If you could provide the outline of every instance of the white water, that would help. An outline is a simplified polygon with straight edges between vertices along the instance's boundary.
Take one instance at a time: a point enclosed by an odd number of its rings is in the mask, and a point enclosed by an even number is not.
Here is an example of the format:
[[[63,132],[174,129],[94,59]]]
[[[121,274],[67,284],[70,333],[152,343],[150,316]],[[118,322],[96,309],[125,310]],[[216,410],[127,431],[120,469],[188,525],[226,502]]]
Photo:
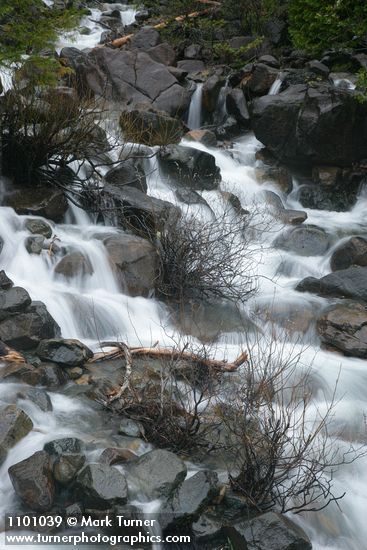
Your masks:
[[[279,75],[273,83],[268,93],[268,95],[276,95],[279,93],[283,80],[283,76],[284,75],[280,74]]]
[[[197,129],[201,127],[202,105],[202,92],[203,84],[198,82],[196,88],[192,96],[189,109],[187,124],[190,130]]]
[[[158,340],[162,345],[171,343],[169,337],[175,335],[175,329],[170,325],[166,309],[153,298],[132,298],[122,293],[111,269],[100,236],[114,232],[114,228],[94,225],[84,212],[71,206],[67,224],[54,225],[54,232],[60,240],[58,244],[81,251],[89,260],[94,270],[94,275],[65,280],[54,273],[56,260],[43,251],[41,256],[27,254],[23,241],[28,234],[24,227],[25,216],[17,216],[11,208],[0,207],[0,235],[6,243],[0,257],[0,266],[16,284],[27,289],[33,299],[43,301],[60,326],[64,337],[79,338],[93,347],[98,347],[98,340],[119,338],[131,345],[149,345]],[[300,367],[311,365],[317,384],[316,397],[321,408],[330,397],[340,370],[337,397],[341,399],[334,412],[333,428],[343,429],[352,440],[358,440],[365,435],[364,415],[367,411],[366,385],[367,381],[366,362],[320,349],[318,340],[312,330],[307,335],[308,348],[303,349],[302,344],[292,341],[292,335],[279,340],[279,345],[292,352],[302,351]],[[11,450],[0,470],[0,511],[5,512],[18,506],[7,472],[8,467],[42,448],[45,442],[57,437],[70,436],[80,437],[93,448],[107,446],[105,428],[98,413],[79,398],[50,392],[53,404],[53,413],[43,413],[28,401],[21,404],[34,422],[35,429]],[[307,258],[273,249],[271,245],[281,227],[275,222],[252,244],[259,252],[257,268],[259,292],[247,305],[248,312],[255,311],[258,307],[271,309],[286,304],[290,310],[296,308],[301,312],[309,308],[317,314],[317,308],[325,304],[326,300],[310,295],[297,293],[294,289],[299,280],[310,275],[319,277],[329,272],[330,251],[326,255]],[[295,518],[311,536],[314,550],[360,550],[366,548],[367,530],[365,515],[367,504],[367,458],[343,467],[335,475],[337,486],[347,495],[337,506],[331,505],[322,512]],[[303,209],[293,194],[286,198],[272,181],[260,185],[256,179],[255,151],[261,146],[251,135],[236,142],[232,151],[210,150],[203,145],[189,144],[215,155],[223,180],[221,190],[234,192],[240,199],[243,207],[252,209],[256,203],[261,215],[268,218],[268,207],[263,204],[263,189],[270,189],[279,193],[286,207]],[[367,197],[362,195],[350,212],[332,212],[309,210],[307,223],[319,225],[330,234],[335,244],[349,235],[367,233]],[[223,335],[217,349],[218,357],[227,356],[230,360],[239,354],[241,335]],[[173,191],[160,178],[155,170],[148,179],[149,194],[171,201],[175,200]],[[226,206],[219,191],[205,191],[202,195],[215,213],[220,213]],[[19,384],[1,384],[0,389],[0,403],[14,403]],[[91,36],[78,38],[78,47],[86,47],[102,30],[97,24]],[[198,216],[208,216],[207,210],[198,204],[184,209]],[[261,323],[262,330],[269,333],[275,327]],[[285,264],[288,268],[279,274],[279,267]],[[276,80],[270,93],[277,93],[276,86]],[[76,45],[63,41],[60,45]]]

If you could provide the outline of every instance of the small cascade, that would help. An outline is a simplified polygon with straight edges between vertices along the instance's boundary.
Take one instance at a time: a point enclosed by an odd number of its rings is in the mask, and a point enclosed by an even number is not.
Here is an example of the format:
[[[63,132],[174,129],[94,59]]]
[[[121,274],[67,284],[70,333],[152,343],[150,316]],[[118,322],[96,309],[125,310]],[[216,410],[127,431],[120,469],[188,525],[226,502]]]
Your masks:
[[[276,95],[279,93],[284,77],[285,76],[281,73],[280,72],[278,76],[276,79],[273,83],[268,93],[268,95]]]
[[[220,124],[224,122],[227,117],[227,114],[226,99],[229,87],[229,79],[227,78],[224,85],[220,90],[218,97],[217,103],[217,107],[215,112],[218,119],[217,123]]]
[[[189,109],[187,124],[190,130],[197,129],[201,127],[202,121],[202,95],[203,83],[197,83],[196,88],[192,96]]]

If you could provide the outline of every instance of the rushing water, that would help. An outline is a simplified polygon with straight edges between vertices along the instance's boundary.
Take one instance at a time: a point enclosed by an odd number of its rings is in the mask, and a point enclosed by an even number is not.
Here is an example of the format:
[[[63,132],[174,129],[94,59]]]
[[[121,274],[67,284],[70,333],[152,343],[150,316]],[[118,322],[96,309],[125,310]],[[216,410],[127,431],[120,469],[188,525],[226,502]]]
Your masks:
[[[198,83],[191,99],[188,116],[187,124],[190,129],[197,129],[201,127],[202,107],[202,91],[203,85],[202,83]]]
[[[121,339],[131,345],[150,345],[157,340],[163,345],[169,343],[176,330],[170,323],[167,309],[154,298],[131,297],[122,293],[109,263],[101,238],[117,229],[96,224],[83,212],[70,205],[67,223],[52,225],[59,244],[81,252],[89,260],[94,274],[67,280],[55,273],[56,260],[45,251],[40,256],[28,254],[23,244],[28,232],[24,229],[25,216],[19,216],[10,208],[0,207],[0,235],[5,243],[0,258],[0,266],[16,284],[27,289],[33,299],[43,301],[61,328],[63,337],[79,338],[96,349],[101,339]],[[328,302],[316,296],[298,293],[294,290],[299,280],[307,276],[321,277],[330,271],[329,262],[333,247],[326,255],[307,258],[275,249],[272,245],[274,239],[284,228],[269,216],[263,193],[264,189],[276,191],[288,208],[303,209],[297,199],[297,182],[294,192],[286,197],[271,180],[260,184],[257,179],[258,164],[255,160],[255,152],[261,146],[253,136],[249,135],[234,144],[231,150],[210,149],[190,141],[190,145],[214,155],[223,175],[220,190],[201,192],[212,212],[219,215],[225,207],[222,191],[231,191],[239,198],[244,209],[256,209],[259,217],[273,220],[255,238],[253,246],[257,251],[256,275],[260,291],[246,304],[246,312],[256,320],[257,309],[276,309],[280,304],[290,311],[296,309],[300,316],[306,311],[316,312]],[[280,332],[279,345],[286,351],[301,352],[300,368],[310,366],[318,386],[314,389],[316,401],[321,409],[331,400],[338,375],[337,401],[332,422],[333,431],[342,430],[352,441],[364,439],[364,416],[367,406],[366,388],[367,372],[365,361],[322,350],[312,325],[300,342],[299,337]],[[20,404],[33,420],[34,429],[10,451],[0,470],[0,504],[2,513],[15,508],[16,500],[7,472],[8,467],[42,448],[44,443],[56,437],[78,436],[89,444],[91,458],[108,443],[108,435],[99,412],[81,398],[50,392],[54,411],[45,413],[25,400]],[[344,466],[335,474],[336,488],[347,495],[338,505],[331,505],[321,512],[295,518],[306,530],[312,539],[314,550],[359,550],[366,548],[367,532],[365,513],[367,506],[367,459],[362,459],[352,465]],[[317,225],[326,230],[335,246],[349,235],[367,234],[367,196],[361,193],[355,206],[348,212],[332,212],[307,209],[308,223]],[[160,177],[153,160],[148,181],[148,194],[177,203],[174,192]],[[234,358],[240,353],[241,335],[224,334],[216,345],[218,357]],[[6,404],[15,401],[20,384],[1,384],[0,389],[0,402]],[[201,89],[199,85],[193,99],[191,118],[192,126],[197,127],[200,121],[199,110]],[[210,215],[206,207],[199,205],[185,206],[185,212],[204,217]],[[274,325],[261,322],[263,334],[273,334]],[[94,40],[101,29],[97,27],[88,38]],[[78,42],[77,46],[85,47],[87,42]],[[100,449],[94,446],[98,437]],[[68,42],[63,39],[60,48]]]

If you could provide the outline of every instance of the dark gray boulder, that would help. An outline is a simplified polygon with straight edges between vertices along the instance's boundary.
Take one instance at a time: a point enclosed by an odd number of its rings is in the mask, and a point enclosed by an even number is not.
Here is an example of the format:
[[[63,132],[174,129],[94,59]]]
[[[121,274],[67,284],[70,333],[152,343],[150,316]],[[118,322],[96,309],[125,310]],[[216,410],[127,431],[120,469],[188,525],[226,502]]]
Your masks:
[[[257,95],[263,95],[268,93],[272,85],[278,76],[279,72],[278,70],[264,63],[257,63],[252,66],[252,69],[249,74],[246,81],[245,88],[247,90],[252,94]]]
[[[109,260],[115,271],[123,290],[133,296],[147,296],[152,289],[154,288],[159,275],[159,257],[156,248],[146,239],[126,233],[120,233],[107,237],[103,242],[106,248],[108,254]]]
[[[44,389],[28,387],[23,389],[17,393],[17,398],[27,400],[33,402],[38,408],[44,412],[48,412],[53,410],[52,403],[50,398],[47,392]]]
[[[327,233],[322,229],[315,226],[308,225],[304,225],[286,231],[277,237],[274,242],[274,246],[281,249],[295,253],[302,256],[315,256],[324,254],[329,247],[330,243]]]
[[[323,343],[336,349],[342,351],[345,355],[367,359],[367,304],[358,303],[358,302],[347,301],[340,304],[334,305],[325,310],[317,322],[317,330]]]
[[[53,505],[55,494],[55,486],[52,471],[52,465],[50,456],[44,451],[38,451],[28,458],[10,467],[8,472],[15,491],[17,495],[29,509],[39,512],[49,512]]]
[[[114,205],[116,215],[118,223],[122,228],[132,229],[142,235],[155,236],[157,231],[162,230],[165,225],[171,220],[176,219],[180,214],[179,209],[170,203],[147,195],[139,190],[129,186],[124,186],[120,187],[108,184],[104,188],[103,193],[106,200]]]
[[[125,504],[127,501],[127,486],[125,477],[115,467],[104,464],[96,464],[92,463],[83,467],[76,477],[75,487],[77,497],[82,501],[83,505],[90,508],[105,509],[117,504]]]
[[[23,350],[31,349],[37,346],[40,340],[50,338],[59,337],[61,334],[60,328],[48,312],[46,306],[41,302],[35,301],[24,311],[0,321],[0,340],[12,347]]]
[[[149,452],[142,456],[131,465],[129,469],[129,474],[131,478],[149,500],[164,497],[168,497],[172,495],[174,490],[183,482],[186,476],[187,470],[185,463],[174,454],[168,451],[159,449]]]
[[[1,270],[0,273],[0,289],[2,290],[6,290],[12,287],[13,285],[13,283],[6,274],[4,270]]]
[[[353,265],[367,267],[367,239],[365,238],[356,236],[351,238],[337,247],[334,251],[331,257],[330,262],[331,269],[334,271],[347,268]]]
[[[292,521],[285,516],[274,512],[267,512],[248,521],[243,521],[236,523],[227,530],[228,537],[234,549],[244,550],[312,550],[311,542],[305,532]]]
[[[8,451],[11,448],[31,431],[33,427],[32,421],[25,412],[14,405],[9,405],[0,411],[0,464],[5,459]]]
[[[44,217],[57,223],[62,221],[68,208],[68,204],[64,195],[61,191],[50,186],[36,185],[38,186],[25,187],[16,190],[11,194],[4,197],[4,206],[11,206],[19,214],[27,214]]]
[[[367,104],[359,102],[355,92],[347,92],[339,90],[330,84],[321,84],[316,86],[295,85],[276,95],[263,97],[254,101],[252,108],[252,126],[256,136],[279,160],[286,162],[343,166],[348,166],[367,157]]]
[[[347,269],[337,271],[329,274],[319,279],[309,277],[301,281],[295,289],[302,292],[310,292],[318,294],[322,296],[329,296],[341,298],[349,298],[357,300],[367,301],[367,267],[357,267],[353,266]]]
[[[145,173],[139,165],[136,160],[132,159],[127,159],[119,164],[108,171],[104,177],[105,181],[110,184],[117,185],[128,185],[136,188],[144,192],[148,191],[146,182]]]
[[[166,148],[159,153],[159,160],[161,173],[173,183],[189,187],[195,190],[212,190],[218,187],[220,180],[220,169],[216,166],[215,157],[209,153],[190,147],[177,145],[173,145]]]
[[[30,233],[38,235],[42,235],[47,238],[50,238],[52,235],[52,229],[50,225],[45,221],[41,219],[36,219],[28,218],[25,223],[25,227]]]
[[[159,517],[160,526],[164,529],[173,525],[197,519],[199,515],[212,501],[218,492],[218,477],[216,472],[203,470],[198,472],[184,481],[178,488],[173,497],[166,502],[163,507],[160,508]]]
[[[83,447],[83,443],[80,439],[71,437],[67,437],[50,441],[44,445],[44,449],[49,455],[54,456],[60,456],[64,454],[77,454],[81,453]]]
[[[13,287],[6,290],[0,290],[0,320],[5,319],[13,314],[24,312],[31,303],[31,299],[27,291],[20,287]]]
[[[43,360],[53,362],[66,367],[73,367],[82,365],[89,359],[93,357],[93,352],[81,342],[75,339],[46,339],[41,341],[37,348],[36,354]]]

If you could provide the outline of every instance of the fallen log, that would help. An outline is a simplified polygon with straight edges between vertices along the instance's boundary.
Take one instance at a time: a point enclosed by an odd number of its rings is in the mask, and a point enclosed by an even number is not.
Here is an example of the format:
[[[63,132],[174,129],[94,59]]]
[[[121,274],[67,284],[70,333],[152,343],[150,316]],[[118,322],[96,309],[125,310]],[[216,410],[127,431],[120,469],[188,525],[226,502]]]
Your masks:
[[[213,10],[221,5],[221,3],[217,1],[213,0],[197,0],[200,4],[210,5],[211,7],[203,10],[192,12],[186,15],[180,15],[174,18],[173,20],[179,23],[183,22],[187,19],[193,19],[199,17],[208,15],[213,12]],[[96,46],[99,47],[109,46],[112,47],[117,48],[121,47],[125,45],[133,38],[135,33],[129,34],[102,45]],[[171,19],[167,19],[151,27],[157,30],[162,29],[168,26],[172,19]]]
[[[94,357],[88,362],[92,363],[109,359],[115,359],[126,355],[126,349],[129,349],[129,357],[140,356],[159,358],[168,358],[174,360],[179,360],[179,359],[197,362],[207,367],[216,369],[222,372],[232,372],[236,370],[249,359],[246,352],[241,353],[237,359],[230,363],[224,360],[219,360],[204,358],[190,352],[180,351],[176,349],[155,347],[141,347],[129,348],[124,344],[116,342],[103,342],[100,344],[101,348],[108,347],[113,349],[109,351],[94,354]]]

